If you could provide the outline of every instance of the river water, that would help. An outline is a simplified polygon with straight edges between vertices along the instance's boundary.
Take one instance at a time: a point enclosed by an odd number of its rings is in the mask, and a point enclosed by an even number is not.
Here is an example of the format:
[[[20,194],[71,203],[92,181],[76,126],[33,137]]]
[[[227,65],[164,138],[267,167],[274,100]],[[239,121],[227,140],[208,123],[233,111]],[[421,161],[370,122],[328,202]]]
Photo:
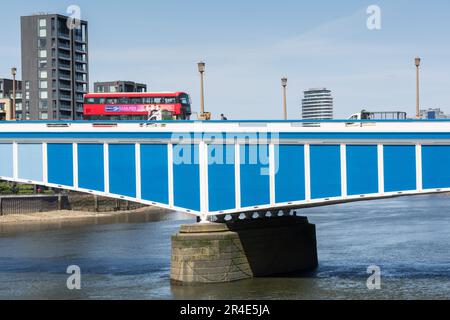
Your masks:
[[[298,211],[316,225],[320,266],[314,273],[288,278],[260,278],[225,284],[192,286],[176,286],[170,284],[170,236],[175,233],[181,224],[193,222],[191,218],[179,213],[166,213],[132,216],[75,223],[26,226],[0,229],[0,299],[7,299],[446,299],[450,298],[450,195],[427,195],[353,203],[305,209]],[[81,290],[68,290],[66,285],[68,265],[78,265],[81,269]],[[368,276],[367,269],[371,264],[381,268],[381,289],[369,290],[366,284]]]

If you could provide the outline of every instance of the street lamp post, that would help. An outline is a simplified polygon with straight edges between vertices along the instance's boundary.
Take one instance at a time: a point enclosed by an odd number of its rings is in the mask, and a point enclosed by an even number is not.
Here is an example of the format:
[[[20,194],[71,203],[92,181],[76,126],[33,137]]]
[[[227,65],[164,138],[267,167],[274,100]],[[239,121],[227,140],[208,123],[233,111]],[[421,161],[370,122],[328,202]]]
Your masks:
[[[283,77],[281,80],[281,84],[283,89],[283,110],[284,120],[286,120],[288,119],[287,112],[286,92],[287,82],[287,77]]]
[[[11,116],[10,114],[11,120],[15,120],[16,116],[16,80],[17,68],[15,67],[14,66],[11,70],[11,71],[13,78],[13,96],[12,101],[13,99],[11,110]]]
[[[418,57],[415,58],[416,74],[416,118],[419,119],[420,117],[420,82],[419,84],[420,67],[421,59]]]
[[[201,80],[201,93],[200,91],[201,97],[201,103],[200,116],[203,117],[204,115],[205,110],[204,99],[204,81],[205,63],[202,61],[198,63],[198,70],[200,74]]]

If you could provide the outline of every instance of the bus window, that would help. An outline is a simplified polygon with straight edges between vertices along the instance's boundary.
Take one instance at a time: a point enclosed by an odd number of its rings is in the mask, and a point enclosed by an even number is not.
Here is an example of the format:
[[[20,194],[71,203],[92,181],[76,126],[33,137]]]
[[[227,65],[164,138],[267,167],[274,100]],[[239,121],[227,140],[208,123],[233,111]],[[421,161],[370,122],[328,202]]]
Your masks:
[[[159,97],[155,97],[154,100],[154,102],[152,103],[159,104],[165,103],[164,102],[164,98]]]
[[[131,104],[142,104],[142,100],[144,99],[141,98],[131,98],[130,101]]]
[[[117,104],[118,100],[119,99],[113,98],[107,98],[106,100],[106,104]]]
[[[189,96],[185,95],[181,95],[180,98],[180,103],[182,104],[189,105],[190,103]]]
[[[175,104],[176,102],[176,98],[174,97],[165,97],[167,98],[163,98],[165,99],[165,103],[168,104]]]
[[[129,103],[129,99],[125,97],[121,97],[120,99],[119,97],[119,103],[122,104],[127,104]]]
[[[143,103],[146,104],[150,104],[154,103],[153,100],[153,98],[151,97],[144,97],[143,99]]]

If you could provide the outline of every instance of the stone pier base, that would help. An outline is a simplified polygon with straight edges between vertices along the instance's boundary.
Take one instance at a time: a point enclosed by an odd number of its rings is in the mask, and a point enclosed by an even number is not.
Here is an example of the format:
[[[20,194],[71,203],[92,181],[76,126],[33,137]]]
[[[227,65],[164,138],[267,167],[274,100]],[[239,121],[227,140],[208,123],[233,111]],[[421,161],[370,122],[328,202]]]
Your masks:
[[[267,218],[238,220],[232,222],[183,225],[178,233],[172,237],[171,280],[175,283],[214,283],[234,281],[254,277],[291,274],[314,269],[318,266],[315,226],[309,223],[306,217],[288,216]]]

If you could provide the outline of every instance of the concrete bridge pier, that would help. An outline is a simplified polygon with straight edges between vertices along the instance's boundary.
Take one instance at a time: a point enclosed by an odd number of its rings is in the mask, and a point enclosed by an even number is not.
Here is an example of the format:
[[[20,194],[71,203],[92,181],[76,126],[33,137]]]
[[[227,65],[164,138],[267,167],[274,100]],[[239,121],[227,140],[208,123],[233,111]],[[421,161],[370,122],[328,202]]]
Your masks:
[[[315,226],[309,223],[307,217],[292,216],[288,215],[267,217],[251,218],[246,214],[247,219],[224,221],[219,218],[219,222],[200,223],[182,226],[177,234],[172,237],[171,278],[172,282],[177,284],[230,282],[249,278],[279,275],[286,275],[315,269],[318,265]]]

